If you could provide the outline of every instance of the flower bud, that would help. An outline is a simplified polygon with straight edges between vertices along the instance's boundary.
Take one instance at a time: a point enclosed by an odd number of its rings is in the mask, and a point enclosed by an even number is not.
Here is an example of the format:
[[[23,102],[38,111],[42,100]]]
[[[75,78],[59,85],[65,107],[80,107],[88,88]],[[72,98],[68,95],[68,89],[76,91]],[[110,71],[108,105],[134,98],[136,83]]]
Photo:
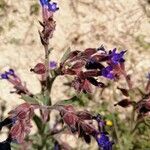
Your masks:
[[[30,71],[35,73],[38,74],[44,74],[46,72],[46,68],[44,64],[42,63],[38,63],[35,67],[30,69]]]

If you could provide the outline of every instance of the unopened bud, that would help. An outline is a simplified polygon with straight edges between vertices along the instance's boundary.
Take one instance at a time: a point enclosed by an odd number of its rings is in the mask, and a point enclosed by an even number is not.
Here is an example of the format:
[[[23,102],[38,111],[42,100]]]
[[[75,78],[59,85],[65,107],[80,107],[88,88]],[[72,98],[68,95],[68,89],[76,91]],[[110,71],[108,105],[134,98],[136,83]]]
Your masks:
[[[30,69],[30,71],[35,73],[38,74],[44,74],[46,72],[46,68],[44,64],[42,63],[38,63],[35,67]]]

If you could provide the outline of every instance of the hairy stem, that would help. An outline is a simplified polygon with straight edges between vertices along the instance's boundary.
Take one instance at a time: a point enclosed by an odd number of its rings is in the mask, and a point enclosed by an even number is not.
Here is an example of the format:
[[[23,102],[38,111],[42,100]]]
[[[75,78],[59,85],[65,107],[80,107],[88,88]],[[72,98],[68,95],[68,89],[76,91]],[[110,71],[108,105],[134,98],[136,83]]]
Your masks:
[[[48,44],[46,44],[44,45],[45,53],[45,59],[46,73],[45,72],[46,79],[46,83],[44,89],[44,97],[45,95],[48,99],[48,105],[51,105],[51,100],[50,95],[52,83],[50,82],[49,69],[49,53]]]

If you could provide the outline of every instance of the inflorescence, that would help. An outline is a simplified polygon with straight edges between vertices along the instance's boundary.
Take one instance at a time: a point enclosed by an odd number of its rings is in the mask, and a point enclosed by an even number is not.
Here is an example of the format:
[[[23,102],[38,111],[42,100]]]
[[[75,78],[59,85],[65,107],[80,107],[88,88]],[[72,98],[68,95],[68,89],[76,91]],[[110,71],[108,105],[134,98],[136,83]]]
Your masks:
[[[44,7],[48,7],[48,10],[54,12],[58,10],[59,9],[56,2],[51,2],[48,0],[40,0],[40,2],[43,8]]]

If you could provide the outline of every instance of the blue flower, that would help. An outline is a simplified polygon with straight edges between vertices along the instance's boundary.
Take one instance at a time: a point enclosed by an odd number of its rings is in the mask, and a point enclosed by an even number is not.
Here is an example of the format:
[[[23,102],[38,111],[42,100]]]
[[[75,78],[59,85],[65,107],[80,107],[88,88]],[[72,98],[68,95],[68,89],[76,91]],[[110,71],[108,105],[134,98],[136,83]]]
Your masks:
[[[9,69],[9,73],[12,75],[14,75],[14,70],[13,69]]]
[[[125,59],[123,58],[126,51],[122,51],[119,53],[116,52],[116,48],[114,49],[112,49],[114,50],[109,52],[109,56],[112,62],[112,63],[116,64],[121,63],[125,61]]]
[[[6,72],[0,75],[1,77],[1,79],[9,79],[9,75],[16,77],[14,76],[16,76],[14,70],[13,69],[9,69],[9,71],[4,71]]]
[[[105,134],[107,133],[102,132],[99,138],[98,136],[97,139],[96,139],[98,144],[102,149],[103,150],[112,150],[112,148],[113,142],[109,140],[109,137]]]
[[[8,75],[6,74],[8,73],[4,73],[0,75],[1,77],[1,79],[9,79]]]
[[[48,7],[50,11],[54,12],[58,10],[60,8],[57,7],[57,3],[53,2],[52,4],[48,4]]]
[[[6,71],[7,76],[8,75],[12,75],[13,77],[15,74],[14,70],[13,69],[9,69],[9,71]]]
[[[60,8],[57,7],[57,3],[53,2],[50,3],[49,0],[40,0],[40,2],[42,6],[42,7],[47,6],[48,6],[48,10],[54,12],[58,10]]]
[[[109,79],[114,79],[114,75],[110,72],[114,69],[113,68],[112,66],[108,66],[104,68],[101,70],[101,75]]]
[[[43,8],[43,6],[48,4],[48,0],[40,0],[40,2],[42,6]]]
[[[55,69],[57,66],[57,62],[53,61],[50,61],[49,66],[50,64],[50,69]]]

